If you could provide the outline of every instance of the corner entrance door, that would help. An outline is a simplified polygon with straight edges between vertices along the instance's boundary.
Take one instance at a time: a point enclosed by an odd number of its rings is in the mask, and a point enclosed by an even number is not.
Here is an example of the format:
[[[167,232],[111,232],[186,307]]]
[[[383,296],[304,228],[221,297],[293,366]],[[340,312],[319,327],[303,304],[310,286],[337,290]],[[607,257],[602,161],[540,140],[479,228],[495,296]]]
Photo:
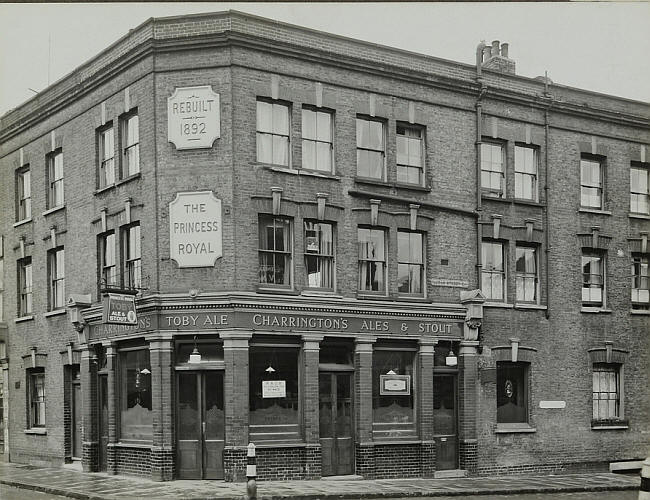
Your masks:
[[[322,452],[322,476],[353,474],[354,470],[354,448],[352,432],[353,424],[353,413],[351,392],[352,374],[345,372],[320,372],[319,377],[319,414],[320,440]]]
[[[458,465],[457,454],[457,388],[455,375],[434,375],[433,396],[433,411],[434,439],[436,447],[436,452],[437,470],[444,470],[457,469]]]
[[[182,479],[223,479],[224,419],[223,373],[219,371],[187,372],[189,371],[178,372],[177,379],[178,396],[177,413],[177,463],[178,477]]]

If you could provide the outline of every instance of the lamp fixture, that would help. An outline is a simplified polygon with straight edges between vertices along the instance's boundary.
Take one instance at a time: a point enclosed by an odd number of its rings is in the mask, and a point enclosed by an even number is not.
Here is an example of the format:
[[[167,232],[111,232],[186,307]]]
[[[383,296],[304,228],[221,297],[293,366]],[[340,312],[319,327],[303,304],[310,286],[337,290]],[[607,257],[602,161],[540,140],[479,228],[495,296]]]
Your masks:
[[[151,371],[147,368],[145,368],[141,370],[140,373],[143,374],[147,375],[151,373]]]
[[[276,371],[270,364],[269,367],[264,370],[268,373],[274,373]]]
[[[194,338],[194,347],[189,357],[189,363],[201,363],[201,355],[198,349],[196,341],[196,335]]]
[[[388,371],[387,374],[388,375],[396,375],[396,372],[392,369]]]
[[[452,349],[451,348],[448,354],[445,359],[445,363],[446,365],[451,367],[453,366],[457,366],[458,359],[457,358]]]

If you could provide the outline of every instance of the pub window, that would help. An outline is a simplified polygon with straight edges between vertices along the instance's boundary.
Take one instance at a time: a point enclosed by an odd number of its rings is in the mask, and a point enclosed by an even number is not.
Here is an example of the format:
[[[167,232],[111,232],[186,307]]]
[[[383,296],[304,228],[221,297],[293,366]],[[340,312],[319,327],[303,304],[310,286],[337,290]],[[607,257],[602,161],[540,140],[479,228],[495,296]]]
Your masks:
[[[398,124],[396,128],[397,163],[396,165],[397,183],[411,184],[421,186],[424,184],[424,157],[423,136],[424,128],[411,126],[402,124]]]
[[[387,350],[375,349],[373,353],[373,363],[372,367],[373,379],[373,389],[372,393],[373,401],[373,434],[376,439],[390,439],[416,436],[414,403],[413,372],[414,351]]]
[[[407,231],[398,231],[398,292],[402,294],[423,295],[424,288],[423,285],[424,280],[423,237],[422,233]]]
[[[43,368],[27,369],[28,387],[28,399],[29,403],[28,412],[28,424],[29,428],[43,428],[46,424],[46,412],[45,389],[45,374]]]
[[[592,423],[617,421],[622,420],[621,399],[621,365],[610,363],[594,363],[593,368],[593,410]]]
[[[99,159],[98,186],[100,189],[111,185],[115,183],[114,152],[114,130],[112,125],[98,132],[98,147]]]
[[[650,164],[646,163],[633,163],[630,172],[630,211],[634,213],[647,215],[650,214],[650,184],[649,180],[650,172]]]
[[[121,178],[127,178],[140,172],[139,137],[139,118],[137,112],[132,112],[120,120],[121,130],[122,155],[121,174]]]
[[[504,245],[502,242],[492,241],[482,241],[482,267],[481,276],[482,280],[481,287],[483,293],[488,300],[499,301],[505,300],[506,269],[505,264]]]
[[[263,163],[271,164],[289,167],[290,163],[290,106],[286,103],[276,101],[257,99],[257,124],[256,129],[257,151],[257,161]]]
[[[63,247],[59,247],[48,252],[48,283],[49,287],[48,300],[49,311],[65,308],[65,260]]]
[[[299,349],[290,347],[261,347],[251,346],[250,353],[250,369],[249,373],[250,425],[249,430],[250,440],[254,442],[267,441],[300,441],[300,423],[298,365]]]
[[[497,362],[497,423],[511,424],[516,423],[528,423],[528,381],[529,363],[502,361],[504,362]]]
[[[269,216],[260,216],[259,221],[259,282],[263,285],[290,287],[292,283],[292,253],[293,249],[292,240],[292,222],[289,218]]]
[[[25,166],[16,172],[16,221],[22,221],[31,218],[31,172],[29,166]]]
[[[583,275],[582,288],[582,302],[583,306],[594,307],[604,307],[605,303],[605,256],[603,253],[589,252],[584,252],[581,258],[582,262],[582,271]]]
[[[314,109],[303,107],[302,112],[302,168],[331,173],[333,172],[333,113],[320,109]]]
[[[120,352],[120,436],[122,440],[151,441],[153,436],[152,415],[151,370],[149,350],[145,348],[131,351]]]
[[[141,240],[140,227],[139,223],[134,223],[124,228],[122,232],[123,244],[124,265],[123,272],[123,286],[127,289],[140,289],[142,285],[141,252]]]
[[[22,259],[18,260],[18,318],[32,314],[32,260],[30,256]]]
[[[359,279],[358,290],[364,292],[373,292],[386,293],[386,260],[385,233],[384,229],[363,228],[358,228],[358,240],[359,252],[358,256],[359,270]]]
[[[385,157],[386,152],[385,139],[385,121],[367,117],[357,117],[356,121],[357,155],[357,176],[364,178],[369,178],[382,180],[386,180]]]
[[[537,179],[538,171],[538,149],[532,147],[516,145],[515,148],[515,198],[536,201],[538,197]]]
[[[537,248],[528,246],[516,246],[515,278],[516,284],[516,302],[525,302],[536,303],[538,300],[538,269]]]
[[[503,144],[484,142],[481,145],[481,187],[485,195],[501,198],[505,198],[505,149]]]
[[[311,221],[304,221],[305,253],[305,265],[306,271],[307,287],[329,290],[334,290],[334,272],[335,268],[334,257],[334,247],[333,224]]]
[[[582,157],[580,161],[581,197],[581,206],[588,208],[603,209],[603,188],[604,184],[603,179],[603,170],[604,160],[591,157]]]
[[[636,253],[632,255],[632,272],[631,295],[632,308],[635,309],[645,310],[650,309],[650,293],[649,261],[650,259],[648,254]]]
[[[47,162],[48,166],[47,173],[48,184],[47,197],[47,208],[49,209],[63,206],[64,202],[64,177],[63,154],[61,150],[59,150],[47,156]]]
[[[100,288],[109,288],[117,285],[116,254],[116,250],[115,233],[111,231],[103,234],[99,236],[99,261],[100,283]]]

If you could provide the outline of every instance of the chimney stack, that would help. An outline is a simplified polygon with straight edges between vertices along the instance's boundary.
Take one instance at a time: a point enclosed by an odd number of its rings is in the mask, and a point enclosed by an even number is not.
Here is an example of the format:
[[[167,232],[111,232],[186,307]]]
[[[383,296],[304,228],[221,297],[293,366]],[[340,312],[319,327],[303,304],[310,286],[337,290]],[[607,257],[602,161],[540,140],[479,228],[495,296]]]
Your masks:
[[[482,63],[482,68],[508,74],[515,74],[515,61],[509,58],[509,43],[502,43],[498,40],[494,40],[491,45],[487,45],[483,50]]]

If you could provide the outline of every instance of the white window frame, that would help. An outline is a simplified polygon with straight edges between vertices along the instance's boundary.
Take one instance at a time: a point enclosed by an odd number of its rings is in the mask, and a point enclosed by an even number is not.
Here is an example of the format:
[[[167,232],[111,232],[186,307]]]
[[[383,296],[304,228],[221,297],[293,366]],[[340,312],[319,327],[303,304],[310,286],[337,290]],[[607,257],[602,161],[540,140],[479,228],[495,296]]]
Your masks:
[[[589,209],[602,210],[604,207],[605,181],[604,176],[605,172],[604,163],[605,162],[604,158],[600,158],[589,156],[583,156],[580,160],[580,206]],[[599,179],[595,181],[585,178],[585,167],[590,165],[598,165]],[[599,201],[599,204],[590,203],[588,193],[594,190]]]
[[[507,261],[506,242],[498,240],[483,240],[481,248],[482,256],[481,283],[481,289],[487,300],[494,302],[505,302],[507,297]],[[501,248],[502,269],[495,267],[487,268],[485,255],[486,257],[487,246],[492,247],[497,246]],[[498,278],[501,282],[502,297],[493,297],[494,280]],[[489,291],[483,286],[485,278],[489,279],[490,286]]]
[[[257,98],[256,103],[256,161],[263,164],[275,165],[287,168],[291,168],[292,163],[291,146],[291,132],[292,128],[291,113],[291,106],[289,102],[263,98]],[[276,111],[286,113],[286,131],[277,126],[275,121]],[[262,120],[262,115],[270,105],[270,128],[263,124],[269,120]],[[280,145],[283,152],[286,148],[286,158],[281,160],[276,157],[276,152],[280,150]],[[270,139],[270,158],[268,152],[267,139]]]
[[[481,149],[481,189],[484,195],[500,198],[506,198],[506,184],[505,180],[506,162],[506,148],[504,143],[500,142],[483,141],[480,145]],[[495,177],[498,180],[499,188],[493,186]],[[495,152],[498,153],[499,161],[495,161]],[[489,182],[484,182],[489,179]]]
[[[32,215],[31,198],[31,171],[29,166],[25,166],[16,171],[17,179],[17,195],[16,218],[17,222],[30,219]]]
[[[29,400],[28,429],[40,429],[46,427],[46,380],[45,373],[43,368],[37,368],[27,370],[28,378],[28,398]],[[37,383],[40,379],[41,394],[39,394]]]
[[[531,303],[538,304],[539,302],[540,281],[539,276],[539,246],[517,244],[515,250],[515,301],[518,303]],[[519,252],[520,250],[533,252],[533,259],[535,268],[533,273],[524,270],[523,272],[517,269],[517,265],[519,258]],[[525,286],[526,282],[532,279],[534,282],[534,296],[532,300],[526,300]],[[523,281],[524,296],[522,298],[519,293],[520,289],[519,283]]]
[[[292,289],[294,281],[293,262],[294,242],[294,220],[285,216],[259,215],[258,238],[258,259],[259,287],[266,288],[281,288]],[[273,256],[273,282],[265,281],[262,280],[262,255],[268,256],[269,255]],[[279,255],[284,261],[284,267],[285,273],[288,273],[288,283],[275,283],[275,260]],[[274,248],[261,248],[262,233],[263,228],[268,228],[270,223],[274,229]],[[288,232],[288,236],[284,236],[290,248],[282,250],[278,250],[275,238],[275,228],[281,226]]]
[[[23,317],[32,314],[33,310],[33,276],[32,257],[26,257],[18,260],[18,317]]]
[[[367,294],[386,295],[387,291],[388,265],[388,233],[386,229],[374,226],[374,227],[362,226],[357,229],[357,238],[359,250],[358,253],[358,284],[357,289],[360,294]],[[360,240],[361,231],[370,231],[368,242],[373,241],[372,234],[381,234],[382,238],[382,253],[381,258],[374,258],[366,252],[367,256],[362,258],[362,243]],[[381,263],[383,268],[382,273],[382,278],[383,286],[376,290],[369,288],[365,288],[365,283],[368,279],[362,281],[362,270],[363,266],[368,266],[365,273],[367,278],[371,273],[369,272],[374,263]]]
[[[61,309],[65,307],[65,256],[64,247],[62,246],[48,251],[48,283],[49,287],[48,300],[49,311]]]
[[[422,187],[425,185],[425,127],[407,124],[398,122],[396,125],[396,173],[397,183],[404,184],[414,185]],[[418,182],[409,182],[408,178],[408,174],[411,169],[418,169]],[[405,155],[400,153],[400,142],[404,142],[407,150]],[[406,180],[400,178],[400,172],[406,170]],[[417,150],[417,155],[413,153]]]
[[[142,273],[141,228],[139,221],[122,227],[123,253],[123,262],[122,285],[125,289],[136,290],[142,288]]]
[[[115,231],[109,231],[99,235],[99,260],[100,282],[105,288],[109,288],[118,286],[117,259],[117,251]],[[107,253],[110,247],[112,251],[111,253]]]
[[[650,215],[650,168],[649,164],[637,163],[633,163],[630,169],[630,212],[637,214]],[[645,188],[641,183],[642,178],[645,183]]]
[[[302,132],[302,168],[304,169],[333,174],[334,172],[334,112],[323,108],[316,108],[308,106],[303,106],[301,118]],[[310,114],[314,114],[315,132],[315,137],[309,137],[309,132],[306,128],[306,117]],[[312,167],[306,159],[308,158],[307,151],[312,144],[314,148],[314,161]],[[329,159],[324,166],[320,163],[321,155],[318,150],[328,152]],[[327,117],[329,124],[321,124],[321,117]],[[322,132],[323,128],[327,130],[327,134]]]
[[[649,274],[650,254],[632,253],[631,294],[632,309],[650,310],[650,279]]]
[[[303,227],[305,241],[304,245],[305,269],[305,286],[310,289],[330,291],[334,291],[336,287],[336,262],[335,258],[336,250],[335,225],[331,223],[312,220],[304,220]],[[319,269],[325,268],[329,266],[330,270],[329,281],[332,286],[322,286],[324,278],[320,278],[320,286],[314,286],[310,285],[307,261],[308,258],[315,258]],[[324,252],[321,226],[329,226],[331,238],[331,253]],[[316,233],[315,236],[307,236],[310,231]],[[314,237],[316,241],[308,239]],[[315,244],[319,245],[317,250]],[[322,264],[327,263],[327,265]]]
[[[397,245],[398,283],[398,294],[408,296],[424,297],[426,294],[426,273],[425,269],[426,255],[426,236],[424,232],[407,230],[402,229],[397,231],[397,236],[398,240]],[[411,268],[415,267],[419,268],[420,290],[404,292],[399,290],[399,272],[400,266],[408,265],[409,285],[409,291],[411,288]],[[412,260],[411,238],[414,234],[420,237],[420,253],[421,261],[419,262]],[[400,255],[401,244],[400,244],[400,235],[408,235],[409,256]]]
[[[599,251],[583,250],[581,257],[581,269],[583,277],[582,282],[582,303],[583,307],[605,308],[606,304],[606,276],[607,264],[606,253]],[[583,272],[588,259],[592,261],[599,258],[601,273],[592,273],[590,264],[590,273],[588,273],[589,278],[586,278],[587,274]],[[600,300],[594,300],[593,294],[593,290],[600,290]],[[600,276],[600,284],[591,277]],[[584,290],[590,290],[587,292]]]
[[[594,363],[592,374],[592,424],[605,423],[616,423],[624,420],[623,389],[623,365],[616,363]]]
[[[527,200],[537,202],[539,194],[538,192],[539,150],[537,147],[519,144],[515,144],[515,199]],[[523,181],[528,178],[531,180],[531,197],[523,196]],[[532,164],[529,165],[527,155],[532,152]]]
[[[99,189],[113,185],[115,182],[115,163],[114,158],[115,154],[114,133],[114,128],[112,124],[98,132],[99,167],[98,175],[99,179],[98,185]]]
[[[122,149],[122,158],[120,176],[121,179],[125,179],[140,173],[139,128],[139,116],[136,110],[130,112],[122,117],[120,121]]]
[[[364,179],[372,179],[382,181],[386,181],[387,176],[386,169],[386,120],[377,118],[360,115],[356,117],[356,140],[357,162],[357,168],[356,173],[357,177]],[[365,153],[379,155],[381,158],[381,176],[361,175],[359,169],[361,165],[361,156]],[[363,127],[365,123],[378,123],[381,127],[381,145],[375,147],[371,144],[363,143],[363,135],[361,127]]]
[[[47,208],[51,209],[60,207],[65,205],[64,182],[64,170],[63,153],[60,149],[48,155],[48,173]]]

